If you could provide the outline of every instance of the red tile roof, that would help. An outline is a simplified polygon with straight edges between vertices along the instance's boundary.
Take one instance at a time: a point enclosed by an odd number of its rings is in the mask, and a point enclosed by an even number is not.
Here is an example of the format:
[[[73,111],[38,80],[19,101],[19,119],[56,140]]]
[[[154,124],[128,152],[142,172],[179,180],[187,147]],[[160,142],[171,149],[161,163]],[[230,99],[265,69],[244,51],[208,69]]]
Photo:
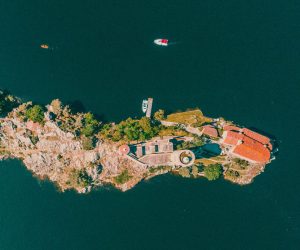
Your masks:
[[[224,131],[233,131],[231,130],[236,131],[240,131],[241,129],[241,128],[236,126],[230,125],[225,125],[223,128]]]
[[[270,143],[270,139],[248,129],[243,129],[243,133],[229,130],[224,133],[225,137],[223,141],[224,144],[228,144],[234,146],[233,153],[250,160],[255,161],[261,163],[265,163],[269,161],[270,157],[270,150],[272,150],[272,144]]]
[[[227,133],[223,142],[225,144],[233,145],[237,145],[239,141],[243,139],[243,134],[236,132],[232,131],[228,131],[225,133]]]
[[[261,163],[266,163],[269,161],[270,157],[270,152],[265,146],[258,142],[250,138],[245,136],[245,137],[242,144],[238,145],[234,148],[233,153],[237,154],[247,159]]]
[[[242,128],[244,129],[242,130],[245,135],[252,138],[257,141],[263,144],[267,144],[270,143],[270,139],[269,138],[258,133],[253,131],[246,128]]]
[[[201,128],[203,128],[202,131],[203,134],[213,137],[218,137],[218,133],[217,129],[210,125],[206,125]]]

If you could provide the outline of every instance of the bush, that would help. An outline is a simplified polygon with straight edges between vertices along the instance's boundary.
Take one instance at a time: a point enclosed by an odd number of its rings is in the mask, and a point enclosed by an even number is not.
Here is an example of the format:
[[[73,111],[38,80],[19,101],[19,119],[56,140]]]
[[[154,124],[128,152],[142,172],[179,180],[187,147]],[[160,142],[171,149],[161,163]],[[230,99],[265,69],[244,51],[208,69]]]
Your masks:
[[[114,126],[107,124],[103,126],[100,132],[101,135],[106,138],[114,141],[118,141],[122,140],[129,141],[137,140],[141,141],[145,140],[150,139],[155,136],[158,135],[159,130],[159,126],[151,121],[148,117],[144,117],[139,120],[137,120],[130,118],[124,121],[122,121],[118,124]]]
[[[178,172],[180,176],[181,175],[182,177],[189,178],[190,176],[190,170],[188,168],[184,167],[183,167],[181,168],[180,168]]]
[[[233,170],[229,170],[226,172],[226,176],[227,175],[235,179],[239,177],[240,175],[238,171]]]
[[[128,169],[124,170],[121,174],[114,178],[115,182],[118,184],[123,184],[129,181],[132,177],[131,175],[130,177],[128,170],[126,170]]]
[[[95,138],[93,137],[89,137],[83,136],[82,139],[82,146],[84,150],[90,150],[94,149],[95,145],[94,140],[95,142]]]
[[[195,165],[193,166],[192,167],[192,175],[196,178],[198,175],[199,171],[197,166]]]
[[[91,176],[89,176],[85,170],[78,170],[74,169],[71,173],[69,183],[72,185],[79,187],[85,188],[91,185],[93,180]]]
[[[161,109],[159,109],[159,110],[155,112],[153,118],[154,116],[154,119],[158,120],[158,121],[166,119],[165,118],[165,111]]]
[[[25,117],[30,120],[34,122],[37,122],[43,124],[44,122],[44,110],[42,106],[38,105],[34,105],[34,106],[28,109],[25,114]]]
[[[249,162],[245,160],[237,158],[236,158],[234,159],[233,160],[233,161],[242,167],[246,167],[249,166]]]
[[[84,116],[82,123],[83,123],[83,128],[81,129],[81,133],[87,137],[93,136],[94,134],[98,132],[99,127],[100,123],[95,119],[93,114],[89,113],[86,113]]]
[[[204,174],[207,179],[211,181],[211,180],[215,180],[219,178],[222,173],[222,166],[219,164],[212,164],[204,168]]]

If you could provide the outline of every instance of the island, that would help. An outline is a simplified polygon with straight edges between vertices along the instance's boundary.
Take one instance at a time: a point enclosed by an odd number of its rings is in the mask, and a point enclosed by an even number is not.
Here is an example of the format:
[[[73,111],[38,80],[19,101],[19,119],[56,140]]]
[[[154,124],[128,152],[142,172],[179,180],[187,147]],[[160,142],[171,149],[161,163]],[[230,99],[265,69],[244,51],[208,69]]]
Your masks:
[[[22,161],[26,168],[32,172],[34,176],[51,181],[62,191],[73,189],[80,193],[86,193],[95,188],[107,185],[111,185],[122,191],[129,190],[143,180],[147,180],[158,175],[170,173],[187,178],[206,178],[211,181],[223,177],[227,180],[237,184],[243,185],[251,183],[255,177],[264,171],[266,165],[274,159],[274,140],[253,130],[236,124],[223,118],[212,118],[204,116],[199,108],[168,114],[161,110],[156,111],[152,117],[130,118],[118,123],[100,121],[91,113],[76,112],[68,105],[63,105],[59,99],[53,100],[50,104],[45,106],[30,102],[23,102],[18,98],[5,91],[0,90],[0,160],[15,158]]]

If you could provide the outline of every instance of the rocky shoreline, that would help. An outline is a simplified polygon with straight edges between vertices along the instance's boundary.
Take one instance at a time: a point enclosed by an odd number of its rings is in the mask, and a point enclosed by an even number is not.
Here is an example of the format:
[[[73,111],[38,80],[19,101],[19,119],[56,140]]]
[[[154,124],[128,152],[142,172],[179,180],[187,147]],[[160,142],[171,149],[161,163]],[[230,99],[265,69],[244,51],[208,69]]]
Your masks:
[[[55,183],[62,191],[73,189],[80,193],[85,193],[90,191],[94,188],[109,184],[123,191],[129,190],[142,180],[170,172],[177,172],[184,177],[202,178],[210,173],[206,171],[210,166],[218,164],[222,167],[221,171],[227,180],[240,184],[248,184],[252,182],[253,178],[262,172],[266,164],[258,163],[253,163],[243,160],[239,162],[235,160],[236,158],[224,153],[224,145],[220,143],[221,139],[210,136],[193,124],[186,124],[177,122],[176,126],[171,122],[168,128],[167,121],[170,116],[166,118],[156,115],[156,122],[160,123],[159,131],[149,139],[145,139],[143,143],[158,141],[162,138],[170,140],[177,147],[175,151],[183,148],[192,150],[196,156],[195,162],[186,166],[182,164],[169,163],[163,167],[158,164],[145,163],[145,157],[138,158],[134,150],[135,144],[124,136],[118,140],[108,138],[110,134],[116,135],[116,129],[114,124],[110,124],[109,130],[104,130],[105,126],[101,125],[102,131],[89,135],[89,125],[92,120],[89,115],[80,113],[72,114],[67,107],[63,107],[58,100],[55,100],[43,110],[43,116],[38,123],[34,117],[30,118],[28,110],[34,106],[31,102],[20,104],[12,109],[5,117],[0,119],[0,159],[4,160],[10,158],[20,159],[28,169],[36,176],[42,179],[46,178]],[[202,156],[208,152],[199,148],[197,144],[213,143],[218,144],[223,152],[219,155]],[[226,120],[213,120],[205,117],[205,121],[215,122],[216,128]],[[120,152],[120,145],[129,145],[128,150],[133,152]],[[179,137],[184,143],[178,145]],[[165,120],[165,125],[160,124]]]

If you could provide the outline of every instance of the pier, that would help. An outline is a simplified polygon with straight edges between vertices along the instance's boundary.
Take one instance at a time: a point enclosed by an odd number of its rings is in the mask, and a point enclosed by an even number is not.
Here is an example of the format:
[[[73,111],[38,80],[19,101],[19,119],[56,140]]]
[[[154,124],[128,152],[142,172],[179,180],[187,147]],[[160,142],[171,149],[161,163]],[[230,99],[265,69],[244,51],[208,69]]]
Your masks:
[[[153,102],[153,98],[148,98],[148,104],[146,113],[146,117],[150,118],[151,116]]]

